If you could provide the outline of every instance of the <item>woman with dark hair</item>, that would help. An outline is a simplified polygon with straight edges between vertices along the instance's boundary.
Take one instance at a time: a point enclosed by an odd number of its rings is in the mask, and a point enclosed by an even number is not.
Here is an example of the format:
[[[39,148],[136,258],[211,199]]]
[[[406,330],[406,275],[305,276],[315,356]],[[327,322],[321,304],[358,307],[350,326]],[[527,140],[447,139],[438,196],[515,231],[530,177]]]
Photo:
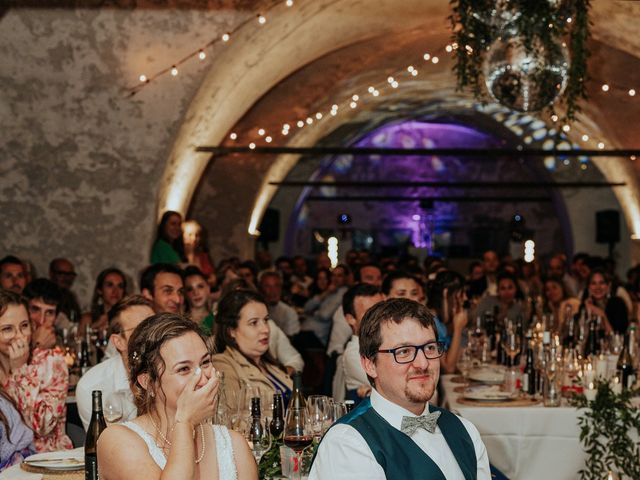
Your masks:
[[[440,363],[445,373],[454,373],[462,350],[462,334],[468,322],[468,309],[465,304],[468,303],[464,289],[465,281],[463,276],[453,271],[441,271],[436,276],[434,280],[429,283],[428,302],[427,306],[436,314],[435,321],[438,340],[445,345],[445,353],[441,358]]]
[[[26,299],[12,292],[0,290],[0,385],[15,404],[27,426],[33,430],[36,450],[42,452],[72,448],[72,443],[65,433],[66,411],[66,401],[69,378],[68,370],[62,352],[59,348],[43,349],[31,346],[32,329],[28,313],[28,307]]]
[[[597,268],[591,271],[587,279],[587,287],[584,292],[580,309],[584,308],[593,316],[599,316],[602,320],[602,326],[607,334],[616,333],[625,334],[629,321],[628,311],[624,301],[621,298],[611,294],[611,280],[603,269]]]
[[[79,327],[79,334],[84,335],[88,326],[95,330],[101,331],[108,328],[108,313],[112,307],[126,295],[127,284],[125,275],[122,271],[116,268],[108,268],[100,272],[96,280],[91,303],[91,311],[84,314],[81,319]]]
[[[205,337],[195,323],[180,315],[165,313],[149,317],[137,326],[128,343],[128,356],[130,384],[139,416],[132,421],[110,426],[101,435],[98,442],[98,462],[101,478],[107,480],[130,479],[135,467],[135,477],[148,479],[173,478],[183,480],[218,480],[257,479],[257,468],[244,437],[219,425],[211,425],[208,420],[214,416],[217,392],[219,385]]]
[[[161,263],[178,264],[184,260],[184,252],[182,236],[182,216],[177,211],[166,211],[162,216],[157,229],[156,238],[152,248],[151,257],[151,264]]]
[[[488,312],[492,313],[497,310],[497,316],[496,321],[500,324],[504,324],[505,321],[517,322],[518,317],[526,318],[526,310],[523,304],[524,297],[516,277],[512,274],[507,272],[501,272],[496,276],[497,284],[497,296],[487,296],[481,299],[476,308],[475,312],[476,316],[480,316]]]
[[[0,471],[4,470],[12,465],[21,463],[22,460],[36,452],[33,442],[34,434],[24,423],[13,401],[4,391],[0,385]]]
[[[547,313],[552,314],[555,321],[556,329],[563,332],[563,327],[567,319],[571,316],[575,315],[579,310],[580,302],[577,298],[571,297],[567,294],[567,289],[562,279],[555,277],[549,277],[544,281],[543,288],[543,310]]]
[[[238,395],[245,381],[262,395],[282,393],[286,403],[291,393],[292,383],[284,368],[269,354],[270,327],[267,306],[262,296],[253,290],[236,290],[230,292],[223,297],[218,305],[215,327],[215,346],[218,353],[213,356],[213,365],[225,375],[225,385],[230,411],[234,412],[238,410]]]

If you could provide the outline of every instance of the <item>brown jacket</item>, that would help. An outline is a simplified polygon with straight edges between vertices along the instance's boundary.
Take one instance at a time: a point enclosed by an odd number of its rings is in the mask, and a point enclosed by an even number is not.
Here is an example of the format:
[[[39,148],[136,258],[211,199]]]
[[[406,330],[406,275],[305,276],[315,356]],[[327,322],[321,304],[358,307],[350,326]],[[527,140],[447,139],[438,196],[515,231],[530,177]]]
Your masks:
[[[224,383],[225,395],[227,399],[227,405],[232,413],[238,412],[238,407],[241,402],[242,387],[244,383],[257,390],[261,398],[266,400],[277,391],[267,376],[257,367],[245,357],[235,348],[227,347],[223,353],[212,355],[213,365],[218,371],[224,372]],[[268,372],[291,389],[293,384],[292,381],[287,374],[278,368],[272,365],[265,365]],[[250,399],[245,399],[245,408],[248,414]],[[263,405],[263,409],[268,405]]]

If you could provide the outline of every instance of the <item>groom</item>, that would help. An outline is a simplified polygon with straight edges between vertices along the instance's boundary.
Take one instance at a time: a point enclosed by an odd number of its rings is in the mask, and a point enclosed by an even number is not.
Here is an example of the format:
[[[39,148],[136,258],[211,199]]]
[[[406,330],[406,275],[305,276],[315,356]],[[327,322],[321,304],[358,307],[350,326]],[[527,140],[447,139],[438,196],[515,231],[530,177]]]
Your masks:
[[[491,477],[486,449],[476,428],[468,421],[442,409],[428,405],[437,385],[443,348],[437,341],[433,316],[426,307],[414,301],[402,298],[393,298],[377,304],[367,311],[360,326],[360,349],[361,363],[373,387],[369,402],[363,402],[328,431],[320,444],[310,472],[310,480],[340,479],[351,480],[399,479],[487,480]]]

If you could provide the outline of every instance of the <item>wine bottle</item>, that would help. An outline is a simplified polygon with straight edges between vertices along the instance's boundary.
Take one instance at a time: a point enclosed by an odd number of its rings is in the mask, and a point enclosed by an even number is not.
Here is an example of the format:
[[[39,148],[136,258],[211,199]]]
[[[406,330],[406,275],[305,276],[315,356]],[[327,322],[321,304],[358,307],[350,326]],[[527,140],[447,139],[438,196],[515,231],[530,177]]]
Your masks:
[[[106,422],[103,415],[102,402],[102,394],[101,390],[94,390],[92,393],[92,413],[86,436],[84,449],[85,455],[85,480],[99,480],[97,456],[97,442],[100,435],[106,428]]]
[[[89,347],[86,338],[82,340],[81,346],[80,361],[80,365],[81,375],[84,375],[91,367],[89,351]]]
[[[624,345],[618,359],[617,365],[617,369],[621,384],[623,389],[628,389],[632,388],[636,380],[636,373],[633,362],[633,359],[635,347],[635,329],[630,328],[629,331],[625,337]]]
[[[302,372],[295,372],[293,375],[293,390],[291,398],[289,402],[288,408],[306,408],[306,403],[305,398],[302,391]]]
[[[484,322],[485,328],[489,343],[489,350],[492,351],[496,348],[496,340],[495,336],[496,330],[496,318],[491,311],[484,311]]]
[[[251,423],[249,433],[249,438],[252,442],[259,441],[262,437],[263,433],[262,428],[263,430],[261,419],[261,412],[260,397],[252,397],[251,400]]]
[[[283,405],[283,398],[281,393],[273,394],[272,418],[269,427],[271,433],[274,439],[279,439],[282,434],[284,430]]]
[[[596,323],[595,319],[592,319],[589,324],[589,331],[586,342],[584,350],[584,357],[597,356],[598,352],[598,341],[596,329]]]
[[[534,363],[534,356],[531,341],[532,333],[529,329],[525,335],[526,343],[526,361],[523,373],[522,382],[522,391],[530,395],[534,395],[536,392],[536,386],[537,382],[536,375],[536,371]]]

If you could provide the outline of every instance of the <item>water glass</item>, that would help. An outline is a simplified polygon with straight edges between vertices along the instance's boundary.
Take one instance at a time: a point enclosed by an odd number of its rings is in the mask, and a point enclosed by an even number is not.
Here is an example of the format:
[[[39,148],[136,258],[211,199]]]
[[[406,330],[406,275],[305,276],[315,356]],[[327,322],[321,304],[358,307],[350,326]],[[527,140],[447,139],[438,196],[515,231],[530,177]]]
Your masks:
[[[310,395],[307,400],[307,410],[309,421],[312,427],[314,437],[318,439],[321,437],[328,427],[327,423],[329,416],[329,406],[330,404],[328,396],[318,395]]]
[[[106,421],[110,424],[118,423],[122,420],[123,416],[123,412],[124,394],[121,392],[110,392],[105,398],[103,405],[103,413]]]

